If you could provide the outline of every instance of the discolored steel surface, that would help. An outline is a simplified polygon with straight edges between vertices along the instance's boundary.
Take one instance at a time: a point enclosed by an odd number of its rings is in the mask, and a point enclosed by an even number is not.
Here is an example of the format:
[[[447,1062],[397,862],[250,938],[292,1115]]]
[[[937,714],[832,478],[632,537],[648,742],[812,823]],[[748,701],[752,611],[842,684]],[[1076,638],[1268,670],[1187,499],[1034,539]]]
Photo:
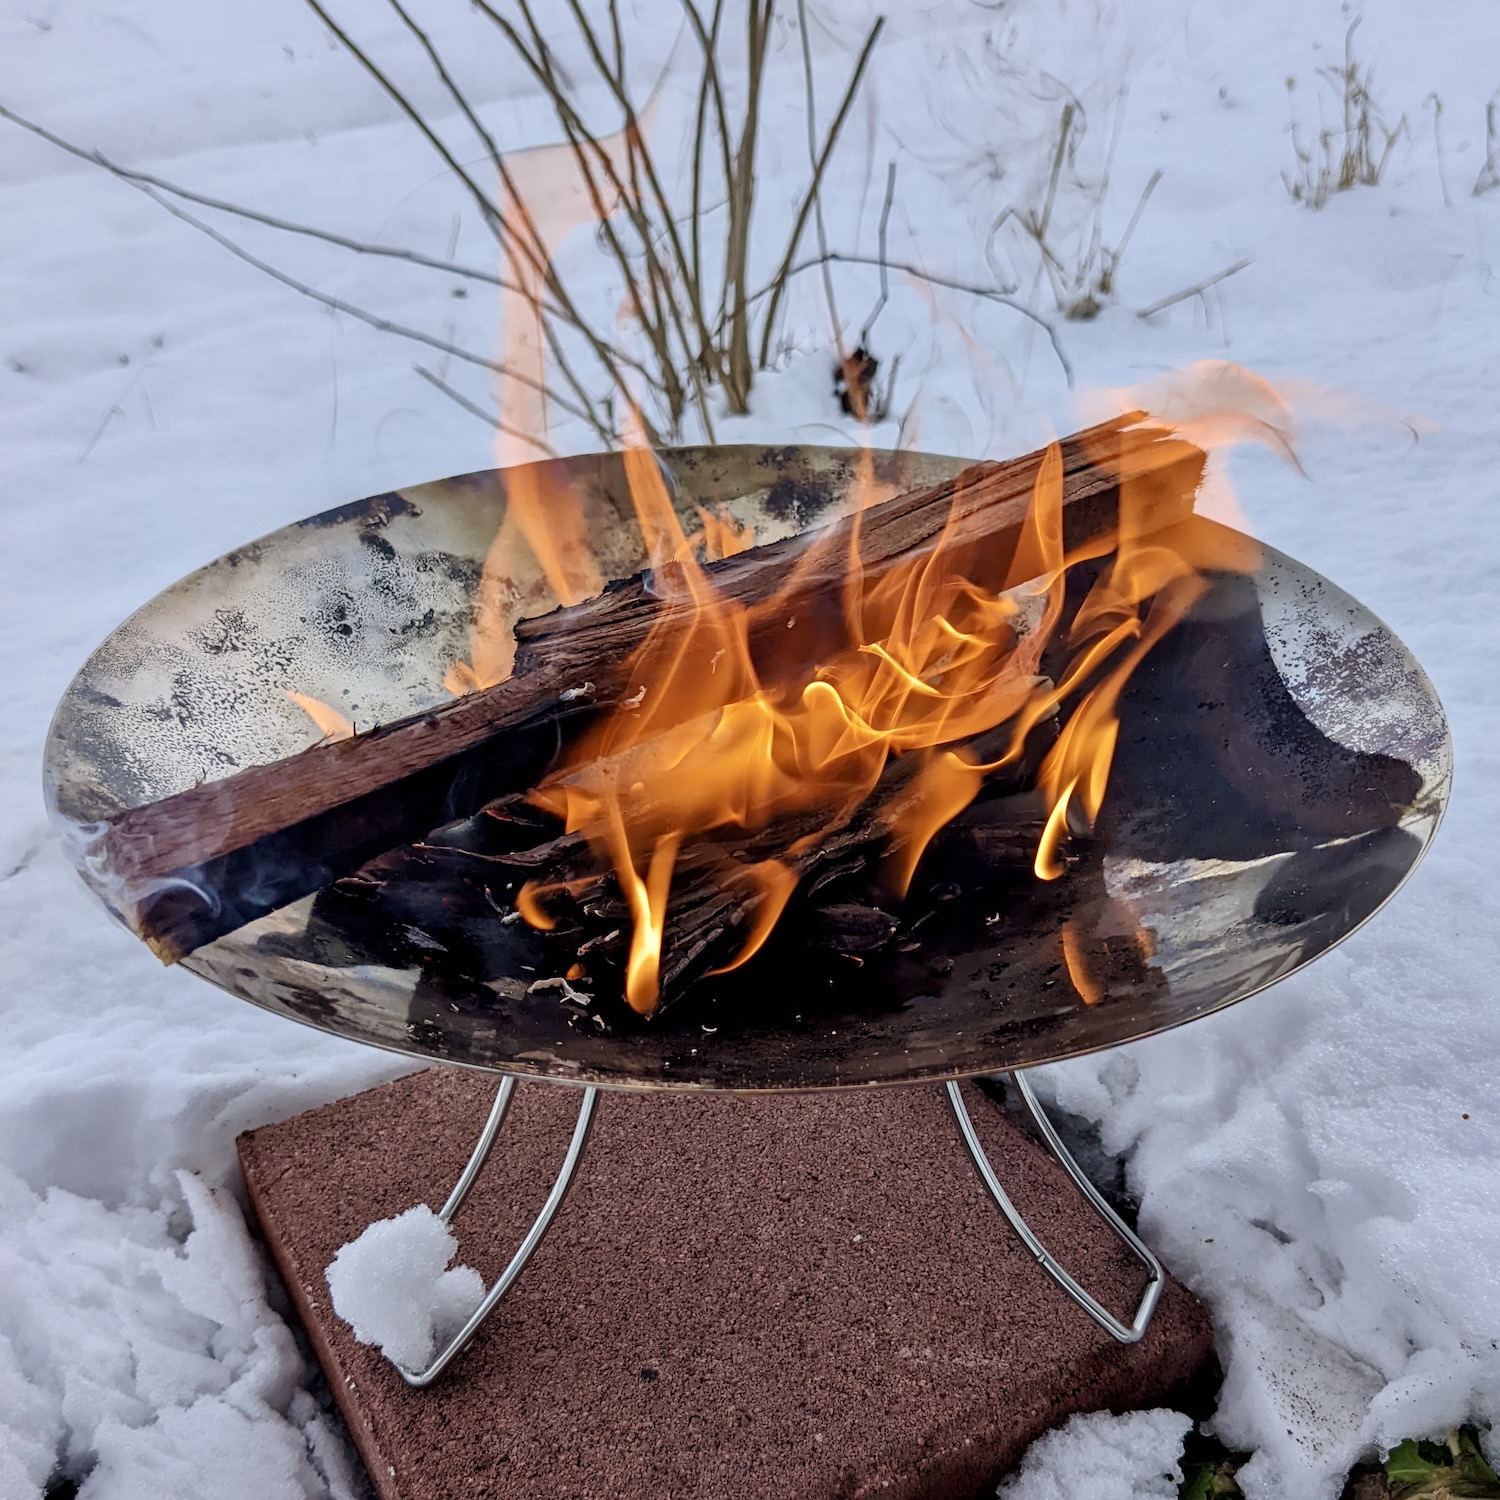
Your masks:
[[[1064,879],[1045,884],[957,862],[923,898],[930,909],[912,941],[859,962],[788,943],[651,1022],[600,1027],[537,983],[531,935],[483,910],[455,915],[453,932],[352,932],[322,898],[303,900],[197,951],[186,966],[251,1003],[352,1039],[444,1062],[612,1085],[698,1089],[820,1088],[937,1079],[1021,1067],[1124,1042],[1215,1011],[1286,976],[1353,931],[1395,893],[1431,840],[1448,794],[1452,754],[1443,712],[1421,667],[1376,617],[1324,578],[1266,547],[1253,574],[1218,573],[1188,620],[1155,649],[1127,689],[1110,788],[1096,835]],[[310,745],[318,733],[285,695],[291,687],[333,703],[358,724],[380,722],[443,702],[442,672],[466,653],[466,628],[485,553],[503,515],[505,475],[488,472],[385,495],[312,518],[232,553],[173,587],[126,622],[91,658],[60,704],[46,751],[48,801],[86,880],[100,887],[83,851],[92,820]],[[672,449],[663,454],[685,517],[696,502],[727,506],[763,543],[837,514],[861,476],[860,456],[848,449]],[[609,576],[630,576],[643,560],[617,457],[597,456],[545,465],[582,500]],[[877,496],[940,480],[962,464],[930,455],[872,455]],[[551,605],[538,576],[507,580],[514,619]]]

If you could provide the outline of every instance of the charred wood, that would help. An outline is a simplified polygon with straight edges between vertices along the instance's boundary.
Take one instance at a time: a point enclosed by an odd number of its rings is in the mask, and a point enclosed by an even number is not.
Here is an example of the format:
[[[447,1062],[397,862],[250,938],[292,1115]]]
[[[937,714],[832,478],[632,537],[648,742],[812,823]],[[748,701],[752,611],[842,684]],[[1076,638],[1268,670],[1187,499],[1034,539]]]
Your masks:
[[[569,832],[514,794],[406,849],[392,851],[336,885],[320,900],[323,916],[352,923],[402,962],[434,962],[422,941],[456,952],[486,977],[500,978],[513,971],[523,950],[525,966],[542,975],[563,976],[618,1012],[632,930],[631,914],[613,870],[589,830]],[[901,847],[902,835],[892,830],[909,807],[920,757],[893,758],[870,798],[838,815],[819,808],[783,817],[756,828],[720,830],[683,845],[675,866],[662,940],[658,1015],[684,997],[705,975],[733,961],[744,947],[766,895],[750,867],[776,858],[793,874],[797,886],[779,925],[796,933],[797,941],[849,956],[875,953],[903,937],[912,916],[884,881],[885,861]],[[987,880],[1030,870],[1045,810],[1030,788],[1041,758],[1056,738],[1055,720],[1035,725],[1017,762],[988,776],[977,800],[934,841],[942,866],[957,857]],[[518,891],[530,880],[547,887],[543,905],[555,927],[543,933],[528,928],[516,907]],[[1013,730],[1004,724],[968,743],[976,760],[994,760],[1008,747]],[[541,819],[545,836],[533,843]]]

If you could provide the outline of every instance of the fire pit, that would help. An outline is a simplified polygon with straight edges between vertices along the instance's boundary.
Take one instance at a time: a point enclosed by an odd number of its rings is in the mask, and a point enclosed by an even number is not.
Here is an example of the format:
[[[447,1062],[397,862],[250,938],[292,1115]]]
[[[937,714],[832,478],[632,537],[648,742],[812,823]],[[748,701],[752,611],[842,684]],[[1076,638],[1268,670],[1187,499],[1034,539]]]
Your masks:
[[[572,1145],[536,1226],[467,1328],[411,1384],[433,1380],[512,1283],[558,1208],[584,1147],[598,1087],[754,1091],[944,1081],[985,1186],[1049,1273],[1116,1339],[1140,1338],[1160,1284],[1160,1267],[1074,1167],[1018,1070],[1147,1036],[1226,1007],[1292,973],[1356,929],[1399,889],[1432,839],[1449,790],[1450,746],[1442,711],[1420,666],[1377,618],[1323,577],[1265,546],[1251,568],[1219,570],[1124,685],[1107,799],[1063,880],[1030,880],[982,802],[959,814],[913,888],[909,916],[863,951],[858,932],[802,924],[734,973],[703,979],[681,1003],[646,1021],[606,1009],[546,964],[541,935],[506,910],[502,891],[483,878],[449,881],[437,903],[394,881],[285,888],[287,864],[241,862],[226,838],[215,889],[176,875],[123,880],[100,842],[125,816],[247,768],[285,761],[319,736],[293,694],[331,706],[357,730],[443,709],[486,577],[485,560],[516,485],[540,483],[574,497],[606,576],[625,580],[644,566],[619,454],[471,475],[382,495],[314,517],[240,549],[175,585],[127,621],[87,662],[59,706],[47,747],[46,788],[53,815],[83,876],[118,917],[144,932],[142,911],[194,934],[181,961],[196,974],[261,1007],[361,1043],[506,1075],[480,1145],[442,1214],[455,1213],[497,1135],[517,1075],[587,1085]],[[1148,1269],[1148,1289],[1132,1322],[1116,1319],[1048,1255],[1010,1205],[968,1122],[956,1079],[1011,1072],[1051,1148]],[[673,448],[658,454],[683,518],[706,506],[761,544],[795,536],[840,514],[860,481],[889,496],[954,479],[960,459],[839,449]],[[511,577],[500,596],[508,625],[537,610],[541,577]],[[471,814],[461,777],[478,774],[472,758],[457,765],[435,804],[453,818]],[[1223,529],[1196,518],[1184,523],[1209,549]],[[305,886],[312,844],[295,850]]]

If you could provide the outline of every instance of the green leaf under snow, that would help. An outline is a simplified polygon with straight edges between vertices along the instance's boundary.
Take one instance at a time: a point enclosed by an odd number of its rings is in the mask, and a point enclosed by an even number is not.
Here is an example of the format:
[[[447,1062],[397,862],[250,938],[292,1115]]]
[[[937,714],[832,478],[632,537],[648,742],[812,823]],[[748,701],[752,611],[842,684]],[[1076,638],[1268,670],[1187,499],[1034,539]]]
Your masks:
[[[1201,1463],[1189,1469],[1179,1493],[1179,1500],[1242,1500],[1242,1493],[1234,1477],[1235,1465],[1231,1462],[1221,1460]]]
[[[1385,1472],[1394,1500],[1500,1500],[1500,1480],[1482,1455],[1472,1434],[1467,1431],[1453,1431],[1449,1435],[1446,1446],[1423,1441],[1407,1440],[1394,1449],[1386,1459]]]
[[[1385,1461],[1385,1472],[1388,1483],[1395,1487],[1424,1483],[1433,1474],[1435,1464],[1422,1455],[1416,1440],[1406,1440],[1391,1451]]]

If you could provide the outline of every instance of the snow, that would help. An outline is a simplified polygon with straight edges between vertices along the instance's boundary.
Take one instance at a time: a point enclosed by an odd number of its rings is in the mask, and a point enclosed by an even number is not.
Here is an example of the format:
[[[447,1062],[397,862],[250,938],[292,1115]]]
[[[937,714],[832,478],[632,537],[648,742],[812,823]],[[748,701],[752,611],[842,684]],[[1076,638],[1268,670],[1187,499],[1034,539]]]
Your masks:
[[[1074,1500],[1085,1495],[1091,1500],[1175,1500],[1183,1475],[1180,1464],[1184,1437],[1192,1426],[1191,1418],[1170,1410],[1145,1410],[1121,1415],[1098,1413],[1075,1416],[1031,1446],[1019,1468],[998,1489],[999,1500]]]
[[[0,1168],[0,1217],[7,1228],[0,1256],[5,1293],[0,1308],[0,1398],[6,1443],[0,1449],[0,1494],[18,1497],[39,1491],[61,1459],[64,1468],[90,1467],[81,1496],[158,1495],[187,1499],[243,1496],[242,1475],[256,1475],[255,1495],[284,1500],[355,1494],[341,1446],[304,1386],[306,1372],[287,1325],[266,1305],[264,1273],[238,1212],[196,1176],[180,1172],[176,1204],[112,1207],[54,1186],[40,1195],[8,1169]]]
[[[1375,608],[1423,659],[1448,709],[1458,752],[1453,804],[1432,855],[1392,906],[1335,953],[1247,1005],[1121,1052],[1046,1070],[1038,1085],[1123,1153],[1147,1238],[1212,1308],[1227,1378],[1215,1429],[1254,1456],[1240,1480],[1251,1500],[1332,1500],[1352,1459],[1464,1419],[1500,1419],[1500,1297],[1488,1264],[1500,1234],[1499,927],[1491,868],[1500,837],[1494,476],[1500,469],[1500,192],[1470,196],[1485,161],[1485,106],[1500,82],[1491,5],[1367,0],[1356,43],[1390,109],[1409,120],[1384,181],[1308,211],[1287,198],[1289,77],[1304,128],[1318,115],[1317,67],[1339,60],[1352,11],[1330,0],[1012,0],[1000,5],[897,3],[829,186],[830,240],[871,251],[887,159],[901,163],[890,253],[964,282],[1013,273],[1050,314],[1033,255],[995,217],[1042,179],[1064,85],[1088,111],[1081,166],[1096,173],[1127,83],[1104,231],[1116,239],[1152,172],[1164,172],[1120,267],[1118,296],[1094,322],[1060,325],[1076,394],[1040,331],[1003,306],[897,275],[871,344],[902,361],[893,416],[876,437],[971,454],[1012,450],[1075,420],[1084,391],[1130,386],[1201,358],[1223,358],[1429,422],[1419,441],[1397,420],[1308,426],[1300,451],[1311,481],[1257,451],[1230,464],[1246,524]],[[129,611],[184,573],[251,537],[334,503],[490,462],[488,430],[412,374],[413,350],[278,287],[120,183],[0,122],[0,643],[0,1303],[0,1494],[24,1498],[67,1476],[89,1500],[168,1494],[320,1497],[350,1493],[346,1460],[244,1230],[232,1150],[234,1134],[393,1075],[403,1065],[267,1017],[154,960],[91,905],[49,832],[35,787],[48,715],[82,659]],[[140,0],[127,11],[39,0],[0,13],[0,102],[126,162],[265,209],[488,266],[492,249],[427,149],[304,7],[289,0],[229,8]],[[495,347],[494,307],[406,267],[244,227],[243,240],[309,282],[485,352]],[[829,441],[844,430],[831,397],[819,278],[805,276],[791,299],[787,362],[719,440]],[[470,45],[468,9],[447,6],[428,20],[508,140],[542,140],[537,98],[494,49]],[[804,157],[794,36],[787,21],[760,196],[772,224],[789,218]],[[1168,1418],[1077,1423],[1056,1439],[1054,1465],[1084,1464],[1090,1443],[1173,1463]],[[873,10],[815,5],[825,112]],[[857,329],[879,289],[871,267],[840,267],[840,306]],[[648,77],[671,47],[667,7],[642,7],[637,30]],[[1249,268],[1145,321],[1133,312],[1249,256]],[[1086,201],[1063,194],[1060,240],[1087,244]],[[359,18],[374,46],[395,46],[398,24],[382,10]],[[432,110],[442,99],[409,55],[401,74]]]
[[[481,1276],[471,1267],[450,1264],[459,1249],[455,1234],[427,1205],[421,1204],[391,1218],[371,1223],[355,1240],[341,1247],[325,1273],[335,1312],[349,1324],[358,1341],[378,1346],[389,1359],[414,1372],[428,1366],[440,1342],[450,1338],[477,1308],[485,1292]]]

